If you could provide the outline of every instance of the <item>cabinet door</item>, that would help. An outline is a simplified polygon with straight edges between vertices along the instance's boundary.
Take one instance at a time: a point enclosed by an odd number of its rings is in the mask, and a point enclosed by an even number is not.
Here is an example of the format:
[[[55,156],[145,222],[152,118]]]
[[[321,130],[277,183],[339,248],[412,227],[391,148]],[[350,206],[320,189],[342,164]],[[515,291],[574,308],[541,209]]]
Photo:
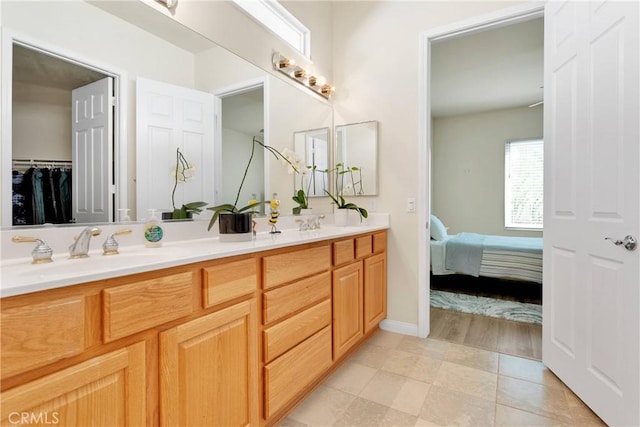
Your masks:
[[[142,342],[114,351],[6,391],[2,393],[1,425],[27,424],[77,426],[101,425],[108,426],[145,426],[146,408],[145,344]]]
[[[363,263],[360,261],[335,270],[333,273],[333,351],[335,361],[353,345],[360,340],[364,333],[363,322]]]
[[[376,327],[380,321],[386,318],[386,307],[387,303],[386,292],[386,253],[382,253],[365,259],[364,264],[364,325],[365,333]]]
[[[258,424],[258,397],[257,360],[256,302],[252,300],[243,302],[175,327],[160,334],[160,416],[161,426],[245,426]]]

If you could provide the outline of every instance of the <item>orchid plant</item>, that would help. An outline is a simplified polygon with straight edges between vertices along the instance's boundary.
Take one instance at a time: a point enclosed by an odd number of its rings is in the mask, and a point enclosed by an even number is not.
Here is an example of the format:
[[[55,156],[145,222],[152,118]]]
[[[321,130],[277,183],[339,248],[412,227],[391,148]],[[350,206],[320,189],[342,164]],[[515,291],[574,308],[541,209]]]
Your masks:
[[[274,148],[266,145],[254,136],[252,140],[251,154],[248,161],[233,204],[223,204],[216,206],[207,208],[208,210],[212,210],[214,213],[208,225],[208,231],[212,228],[221,213],[257,213],[256,209],[259,205],[271,203],[268,201],[264,201],[250,200],[247,205],[239,208],[238,203],[243,186],[248,174],[250,166],[255,154],[256,146],[261,147],[269,152],[278,160],[284,159],[285,162],[288,162],[291,167],[297,170],[295,165],[293,163],[286,159],[284,155]]]
[[[194,165],[188,162],[178,147],[176,150],[176,164],[171,173],[174,181],[174,184],[171,196],[173,211],[171,214],[171,219],[184,219],[189,218],[190,214],[198,214],[202,212],[202,208],[208,203],[200,201],[183,204],[180,208],[176,208],[175,196],[178,184],[185,183],[189,180],[194,178],[196,169]]]
[[[292,209],[293,214],[300,214],[303,209],[309,209],[309,195],[316,194],[317,174],[328,174],[328,169],[320,170],[317,165],[309,165],[303,166],[301,161],[295,152],[285,148],[282,153],[284,157],[283,161],[287,167],[289,174],[299,174],[299,185],[294,177],[294,194],[291,199],[299,205]],[[324,177],[322,180],[322,191],[326,190]]]
[[[311,166],[302,166],[302,163],[296,153],[288,149],[283,150],[283,162],[286,167],[289,174],[298,174],[300,177],[299,189],[294,177],[294,194],[291,199],[299,205],[292,209],[293,214],[299,215],[303,209],[309,209],[309,194],[312,183],[312,179],[308,179],[309,173],[314,174],[318,168],[315,165]],[[305,190],[305,178],[307,182]]]
[[[351,202],[347,202],[343,196],[344,192],[351,187],[355,187],[358,183],[354,181],[354,172],[361,170],[357,167],[347,167],[342,163],[337,163],[334,168],[327,172],[335,174],[334,185],[335,189],[333,193],[325,190],[325,194],[331,199],[338,209],[349,209],[358,212],[361,220],[368,217],[368,213],[366,209],[362,208]],[[345,186],[345,177],[348,173],[350,175],[352,182],[351,186]]]

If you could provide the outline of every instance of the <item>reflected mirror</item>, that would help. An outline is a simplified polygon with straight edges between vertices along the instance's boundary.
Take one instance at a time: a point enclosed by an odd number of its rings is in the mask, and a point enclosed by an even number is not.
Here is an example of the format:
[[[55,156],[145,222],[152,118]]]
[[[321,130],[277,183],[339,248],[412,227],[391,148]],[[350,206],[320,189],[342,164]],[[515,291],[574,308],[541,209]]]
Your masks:
[[[294,149],[291,135],[302,129],[333,128],[333,111],[329,102],[292,85],[239,57],[170,18],[151,9],[142,2],[79,2],[52,1],[48,2],[2,2],[1,27],[9,31],[6,39],[62,54],[77,65],[94,64],[99,74],[114,75],[113,94],[117,98],[114,118],[114,142],[109,144],[113,151],[107,154],[109,171],[101,207],[109,216],[108,221],[117,220],[118,209],[128,208],[132,219],[141,220],[146,214],[144,208],[149,207],[166,211],[172,208],[172,188],[171,171],[175,168],[176,148],[156,146],[148,156],[138,156],[136,134],[136,97],[137,79],[142,78],[216,95],[245,82],[260,79],[264,85],[264,122],[260,128],[246,130],[247,134],[262,136],[263,142],[281,151],[286,148]],[[39,151],[20,152],[24,144],[12,144],[11,126],[2,126],[2,226],[10,226],[13,222],[11,173],[13,160],[25,160],[29,163],[20,166],[29,168],[31,160],[65,160],[72,157],[68,147],[64,154],[45,150],[51,149],[51,137],[62,135],[62,131],[46,130],[40,126],[22,126],[30,122],[25,119],[21,124],[23,131],[32,130],[28,139]],[[175,195],[175,205],[196,200],[206,200],[210,205],[222,200],[228,186],[237,190],[239,182],[228,176],[222,176],[223,153],[214,152],[211,158],[201,158],[198,151],[185,144],[183,152],[188,160],[196,164],[194,180],[213,181],[214,185],[206,186],[194,181],[179,185]],[[262,151],[253,162],[264,166],[264,172],[256,172],[256,180],[263,176],[263,182],[247,187],[250,196],[264,194],[265,199],[277,193],[281,201],[281,212],[290,212],[294,204],[290,199],[294,189],[285,167]],[[149,179],[150,185],[141,187],[138,181],[144,170],[155,170],[161,180]],[[11,73],[3,73],[2,93],[11,95]],[[48,82],[41,81],[33,85],[40,90],[40,97],[30,88],[32,97],[43,98]],[[151,195],[147,206],[137,206],[140,193]],[[78,161],[72,169],[88,168],[91,163]],[[2,49],[3,63],[13,49]],[[4,108],[12,100],[3,98],[3,117],[8,117]],[[214,138],[224,138],[217,126]],[[71,130],[65,130],[68,141]],[[221,147],[221,141],[216,139],[216,146]],[[66,109],[70,110],[70,94]],[[22,105],[29,107],[30,99]],[[102,218],[87,221],[106,221]]]
[[[343,175],[342,183],[338,183],[343,195],[348,196],[360,195],[369,196],[377,195],[377,171],[378,121],[373,121],[363,122],[336,126],[336,141],[335,164],[342,164],[342,168],[351,172]]]
[[[326,172],[329,168],[329,128],[318,129],[303,131],[294,133],[294,149],[297,161],[299,159],[301,171],[294,177],[294,188],[296,192],[299,189],[304,190],[307,197],[322,197],[326,196],[324,190],[329,188],[328,177]]]

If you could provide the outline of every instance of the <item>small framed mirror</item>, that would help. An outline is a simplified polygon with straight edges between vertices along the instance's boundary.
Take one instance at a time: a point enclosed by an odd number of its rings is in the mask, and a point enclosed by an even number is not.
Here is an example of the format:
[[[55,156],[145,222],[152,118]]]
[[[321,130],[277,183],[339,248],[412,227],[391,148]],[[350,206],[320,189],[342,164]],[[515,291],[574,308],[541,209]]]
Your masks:
[[[311,130],[296,132],[294,134],[294,149],[296,157],[300,162],[301,173],[295,175],[294,182],[294,192],[299,189],[303,189],[308,197],[321,197],[325,196],[324,190],[329,188],[328,177],[326,171],[329,167],[329,128],[320,128]]]
[[[377,153],[378,141],[378,121],[373,121],[363,122],[336,126],[336,134],[335,165],[342,164],[342,168],[351,172],[346,173],[340,190],[343,195],[348,196],[360,195],[365,196],[377,195],[378,175],[377,171],[378,157]]]

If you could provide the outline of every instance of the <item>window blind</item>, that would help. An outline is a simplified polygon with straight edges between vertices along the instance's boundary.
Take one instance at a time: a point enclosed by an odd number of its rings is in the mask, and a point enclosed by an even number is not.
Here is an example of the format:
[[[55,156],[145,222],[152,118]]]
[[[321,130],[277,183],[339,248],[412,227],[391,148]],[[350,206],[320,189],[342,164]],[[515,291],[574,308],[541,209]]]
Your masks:
[[[528,140],[507,141],[505,145],[505,228],[543,228],[543,175],[544,170],[543,161],[544,156],[542,139]]]

